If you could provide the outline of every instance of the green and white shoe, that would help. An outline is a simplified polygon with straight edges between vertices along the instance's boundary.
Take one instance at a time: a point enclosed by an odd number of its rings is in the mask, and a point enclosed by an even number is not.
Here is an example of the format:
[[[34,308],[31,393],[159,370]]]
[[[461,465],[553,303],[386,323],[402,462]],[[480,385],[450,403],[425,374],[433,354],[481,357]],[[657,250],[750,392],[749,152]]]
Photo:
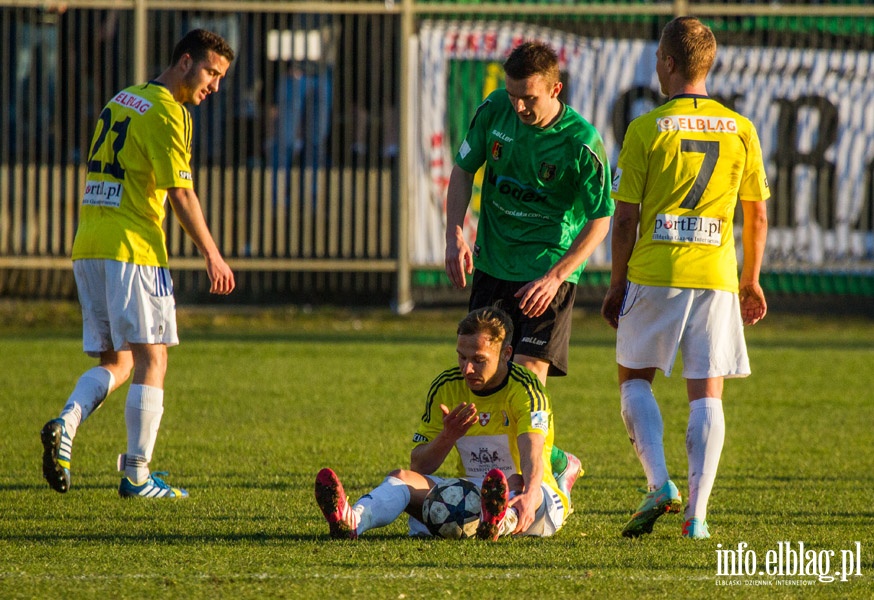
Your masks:
[[[638,537],[644,534],[651,533],[655,521],[664,514],[674,512],[680,512],[682,505],[681,497],[677,488],[673,482],[669,480],[659,488],[648,493],[622,531],[623,537]]]
[[[571,492],[574,485],[578,478],[582,477],[584,473],[581,463],[578,457],[568,452],[566,452],[568,462],[566,468],[559,474],[555,476],[558,487],[567,498],[568,502],[566,517],[570,515],[573,511],[573,507],[571,499]]]

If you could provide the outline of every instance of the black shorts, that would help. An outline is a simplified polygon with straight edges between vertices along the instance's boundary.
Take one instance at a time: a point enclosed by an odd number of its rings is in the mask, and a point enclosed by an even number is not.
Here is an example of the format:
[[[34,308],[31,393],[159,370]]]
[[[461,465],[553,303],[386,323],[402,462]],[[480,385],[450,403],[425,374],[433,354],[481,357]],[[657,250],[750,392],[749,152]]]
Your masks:
[[[479,270],[474,272],[469,306],[469,310],[490,306],[496,306],[508,313],[514,323],[514,332],[512,342],[514,354],[527,355],[550,362],[548,376],[566,376],[568,366],[568,353],[576,288],[575,284],[564,281],[547,309],[540,317],[527,317],[519,308],[519,299],[514,296],[519,289],[524,286],[526,282],[514,282],[498,279]]]

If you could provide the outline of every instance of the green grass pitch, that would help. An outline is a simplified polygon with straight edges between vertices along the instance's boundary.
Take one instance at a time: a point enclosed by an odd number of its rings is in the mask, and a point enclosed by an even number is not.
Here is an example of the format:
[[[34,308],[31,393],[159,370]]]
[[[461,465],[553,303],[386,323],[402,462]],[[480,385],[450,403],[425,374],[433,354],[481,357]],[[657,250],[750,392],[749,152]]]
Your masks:
[[[353,499],[379,482],[388,470],[408,465],[409,445],[432,377],[455,362],[454,327],[463,310],[415,311],[404,318],[381,312],[275,310],[255,313],[180,312],[181,346],[171,349],[164,416],[152,468],[169,471],[168,482],[188,488],[192,497],[183,501],[136,501],[117,498],[116,455],[125,450],[123,387],[80,429],[73,450],[73,487],[65,496],[51,491],[41,476],[40,426],[57,414],[80,373],[94,364],[81,352],[76,308],[18,304],[0,306],[0,598],[145,598],[595,598],[871,598],[874,557],[874,321],[773,315],[747,332],[754,375],[725,383],[726,443],[708,514],[713,539],[696,543],[680,538],[681,516],[663,516],[651,535],[632,541],[618,535],[646,483],[620,419],[612,331],[597,315],[580,310],[574,325],[569,377],[549,381],[555,407],[558,445],[581,456],[587,473],[572,492],[577,512],[553,539],[503,539],[497,543],[409,539],[404,519],[354,542],[332,541],[313,498],[313,477],[323,465],[337,470]],[[686,469],[684,440],[687,412],[683,380],[657,376],[655,390],[663,411],[668,467],[685,497]],[[805,575],[763,575],[771,550],[789,555],[800,552]],[[756,572],[720,577],[719,569],[747,569],[756,558]],[[852,567],[854,574],[826,583],[817,578]]]

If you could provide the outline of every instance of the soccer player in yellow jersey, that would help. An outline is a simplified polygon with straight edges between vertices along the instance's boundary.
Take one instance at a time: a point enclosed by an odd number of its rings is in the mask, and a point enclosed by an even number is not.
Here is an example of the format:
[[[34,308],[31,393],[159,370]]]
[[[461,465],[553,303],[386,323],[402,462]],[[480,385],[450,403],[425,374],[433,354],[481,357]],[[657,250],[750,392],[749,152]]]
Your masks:
[[[332,537],[356,539],[364,531],[390,524],[405,511],[411,516],[411,533],[429,535],[421,523],[423,502],[429,490],[444,480],[434,474],[455,448],[457,452],[457,476],[471,480],[482,487],[482,514],[477,537],[493,540],[511,533],[547,537],[561,529],[567,514],[568,499],[560,490],[550,469],[550,461],[554,432],[551,402],[545,387],[533,372],[511,361],[513,325],[509,315],[498,309],[486,307],[474,310],[460,322],[457,332],[458,366],[442,372],[432,383],[421,422],[414,436],[410,469],[393,470],[379,486],[350,506],[338,476],[329,468],[320,470],[315,483],[316,500],[329,524]]]
[[[682,502],[676,486],[669,478],[662,441],[663,421],[651,386],[657,368],[669,376],[678,351],[682,352],[690,410],[686,438],[689,474],[689,494],[682,535],[690,539],[710,538],[705,515],[722,449],[725,429],[722,402],[724,378],[748,376],[750,371],[743,329],[765,317],[767,306],[759,279],[767,231],[765,200],[770,197],[757,132],[750,121],[707,96],[706,77],[716,56],[716,41],[710,29],[695,18],[683,17],[672,20],[663,30],[656,56],[657,76],[668,103],[631,122],[621,149],[612,192],[617,204],[612,241],[612,271],[610,287],[602,306],[602,315],[616,329],[622,418],[648,480],[648,493],[622,532],[628,538],[651,532],[655,519],[667,512],[678,512]],[[743,211],[743,266],[738,280],[733,220],[738,199]]]
[[[189,496],[185,489],[172,487],[150,472],[149,466],[163,412],[167,347],[178,344],[172,281],[170,276],[163,226],[167,199],[187,234],[205,258],[211,293],[227,295],[235,288],[234,275],[220,253],[208,229],[193,184],[191,166],[192,118],[184,104],[198,104],[217,90],[235,55],[222,37],[204,30],[193,30],[183,37],[172,52],[171,65],[154,80],[118,92],[101,111],[91,145],[87,166],[88,172],[72,254],[74,271],[83,317],[83,346],[86,353],[99,359],[99,365],[82,374],[59,417],[46,423],[41,432],[44,476],[53,489],[64,494],[70,487],[71,444],[81,423],[100,407],[107,396],[134,374],[126,399],[127,452],[119,457],[119,470],[125,471],[118,490],[121,497],[180,498]]]

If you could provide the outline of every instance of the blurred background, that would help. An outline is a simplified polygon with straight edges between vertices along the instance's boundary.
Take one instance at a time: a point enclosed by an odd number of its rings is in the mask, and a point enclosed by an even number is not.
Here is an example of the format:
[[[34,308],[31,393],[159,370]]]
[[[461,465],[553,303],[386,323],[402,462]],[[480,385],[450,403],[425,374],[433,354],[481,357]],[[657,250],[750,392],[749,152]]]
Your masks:
[[[238,54],[218,94],[191,110],[195,123],[193,163],[196,188],[215,239],[237,273],[239,287],[230,301],[242,304],[390,305],[400,313],[419,305],[465,304],[468,292],[451,289],[443,272],[443,201],[454,154],[478,103],[502,82],[502,59],[514,45],[529,37],[546,40],[559,51],[565,85],[562,97],[600,130],[614,165],[628,121],[661,102],[652,61],[661,27],[675,15],[695,14],[713,28],[721,48],[708,85],[711,94],[752,119],[760,134],[773,196],[769,204],[770,232],[763,282],[773,307],[796,311],[826,308],[874,314],[874,77],[874,7],[862,1],[767,1],[613,0],[501,2],[417,0],[295,2],[215,1],[209,3],[181,0],[88,0],[61,2],[0,0],[0,298],[75,299],[70,255],[92,131],[102,107],[116,91],[158,75],[167,66],[175,42],[190,29],[201,27],[223,34]],[[178,299],[185,303],[212,304],[202,260],[171,216],[166,227]],[[609,278],[609,241],[594,255],[580,284],[577,302],[599,304]],[[475,235],[479,199],[475,192],[466,233]]]

